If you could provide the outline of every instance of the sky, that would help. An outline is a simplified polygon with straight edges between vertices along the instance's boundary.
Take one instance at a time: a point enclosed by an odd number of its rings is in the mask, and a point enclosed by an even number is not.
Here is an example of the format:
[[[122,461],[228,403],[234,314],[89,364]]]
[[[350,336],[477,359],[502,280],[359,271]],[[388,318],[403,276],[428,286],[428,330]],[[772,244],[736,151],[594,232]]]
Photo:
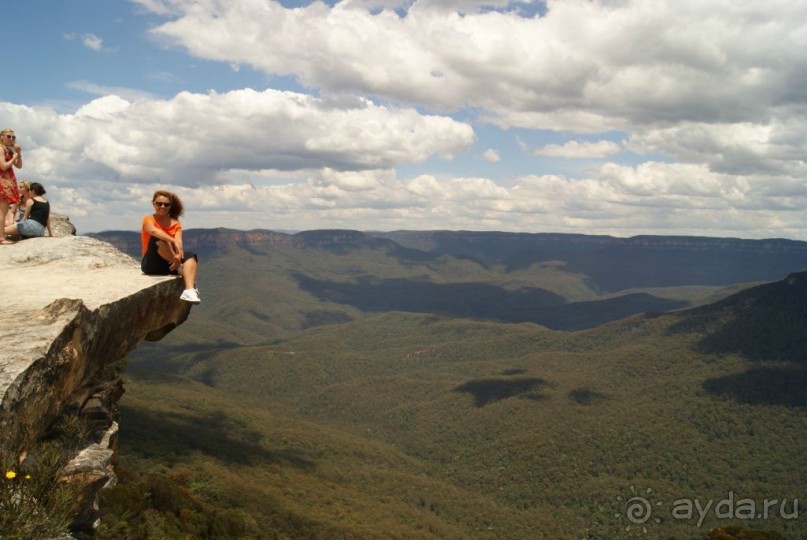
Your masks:
[[[325,3],[296,0],[29,0],[4,5],[6,49],[0,99],[0,128],[15,129],[25,162],[17,177],[43,183],[56,212],[67,215],[80,233],[138,229],[156,188],[175,191],[185,204],[184,227],[249,229],[476,230],[602,234],[624,237],[644,234],[806,239],[807,199],[807,2],[800,0],[525,0],[345,0]]]

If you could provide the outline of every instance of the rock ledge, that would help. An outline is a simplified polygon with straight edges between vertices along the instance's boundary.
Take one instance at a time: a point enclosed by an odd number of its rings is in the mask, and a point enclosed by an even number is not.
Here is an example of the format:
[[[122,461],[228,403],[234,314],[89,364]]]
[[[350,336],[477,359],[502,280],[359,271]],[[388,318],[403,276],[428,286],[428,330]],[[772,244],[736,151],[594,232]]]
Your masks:
[[[143,340],[158,340],[187,318],[192,305],[179,300],[183,282],[175,277],[155,277],[142,274],[137,261],[104,242],[83,235],[27,239],[12,245],[0,245],[0,273],[3,277],[4,307],[0,314],[0,428],[6,441],[24,441],[28,443],[44,434],[62,414],[82,415],[92,427],[91,440],[65,469],[65,473],[75,476],[79,471],[93,488],[85,491],[86,501],[83,519],[93,521],[91,509],[98,489],[116,481],[109,461],[114,451],[117,430],[115,405],[124,391],[115,364]]]

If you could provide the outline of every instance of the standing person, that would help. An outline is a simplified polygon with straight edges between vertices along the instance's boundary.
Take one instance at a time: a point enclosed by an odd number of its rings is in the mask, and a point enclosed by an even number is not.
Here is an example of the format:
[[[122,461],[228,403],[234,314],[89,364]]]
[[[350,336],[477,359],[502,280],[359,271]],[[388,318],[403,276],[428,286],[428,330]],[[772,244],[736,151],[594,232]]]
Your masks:
[[[182,228],[178,218],[185,212],[182,203],[177,195],[168,191],[158,190],[153,195],[152,202],[155,212],[143,218],[141,233],[141,244],[143,257],[141,263],[141,269],[145,274],[158,275],[178,274],[183,276],[185,288],[179,299],[197,304],[201,302],[196,284],[197,264],[198,260],[195,253],[183,252]]]
[[[42,184],[35,182],[31,184],[26,197],[23,218],[20,222],[5,226],[4,231],[5,235],[16,236],[18,233],[22,238],[44,236],[45,230],[47,230],[49,236],[53,236],[50,221],[50,205],[48,200],[43,197],[46,192]]]
[[[3,158],[0,162],[0,216],[2,216],[4,221],[4,226],[11,205],[19,203],[19,193],[16,178],[13,167],[22,168],[21,148],[16,143],[16,136],[13,130],[9,129],[3,129],[0,133],[0,143],[4,148]],[[1,243],[6,243],[5,237]]]

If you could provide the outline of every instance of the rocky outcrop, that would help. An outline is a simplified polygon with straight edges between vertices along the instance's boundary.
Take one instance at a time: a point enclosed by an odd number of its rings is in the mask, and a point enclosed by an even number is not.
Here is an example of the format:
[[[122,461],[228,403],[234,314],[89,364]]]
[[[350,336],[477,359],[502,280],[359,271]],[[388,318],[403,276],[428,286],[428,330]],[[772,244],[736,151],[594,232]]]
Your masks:
[[[72,236],[76,234],[76,229],[67,216],[53,212],[51,212],[50,216],[52,233],[54,237],[67,236]]]
[[[83,517],[92,521],[91,507],[98,489],[115,481],[110,461],[115,448],[116,424],[116,403],[124,391],[116,365],[143,340],[158,340],[188,317],[191,305],[178,299],[183,286],[178,278],[147,276],[141,273],[138,261],[100,240],[79,236],[29,239],[0,247],[0,271],[3,277],[4,308],[0,313],[0,427],[6,442],[32,443],[65,415],[81,415],[90,431],[85,446],[64,469],[67,476],[84,484],[86,500]]]

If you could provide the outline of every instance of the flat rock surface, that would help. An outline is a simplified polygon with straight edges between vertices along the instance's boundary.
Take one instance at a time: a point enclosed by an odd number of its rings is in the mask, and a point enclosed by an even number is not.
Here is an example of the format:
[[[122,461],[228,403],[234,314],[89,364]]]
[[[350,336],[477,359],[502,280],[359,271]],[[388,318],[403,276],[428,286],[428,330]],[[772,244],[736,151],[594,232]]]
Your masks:
[[[0,312],[0,401],[17,375],[35,360],[45,355],[50,345],[65,326],[58,309],[45,309],[58,299],[78,299],[90,311],[131,295],[161,282],[178,278],[171,276],[148,276],[141,273],[139,262],[104,242],[84,236],[28,238],[12,245],[0,245],[0,275],[2,279],[2,308]]]

